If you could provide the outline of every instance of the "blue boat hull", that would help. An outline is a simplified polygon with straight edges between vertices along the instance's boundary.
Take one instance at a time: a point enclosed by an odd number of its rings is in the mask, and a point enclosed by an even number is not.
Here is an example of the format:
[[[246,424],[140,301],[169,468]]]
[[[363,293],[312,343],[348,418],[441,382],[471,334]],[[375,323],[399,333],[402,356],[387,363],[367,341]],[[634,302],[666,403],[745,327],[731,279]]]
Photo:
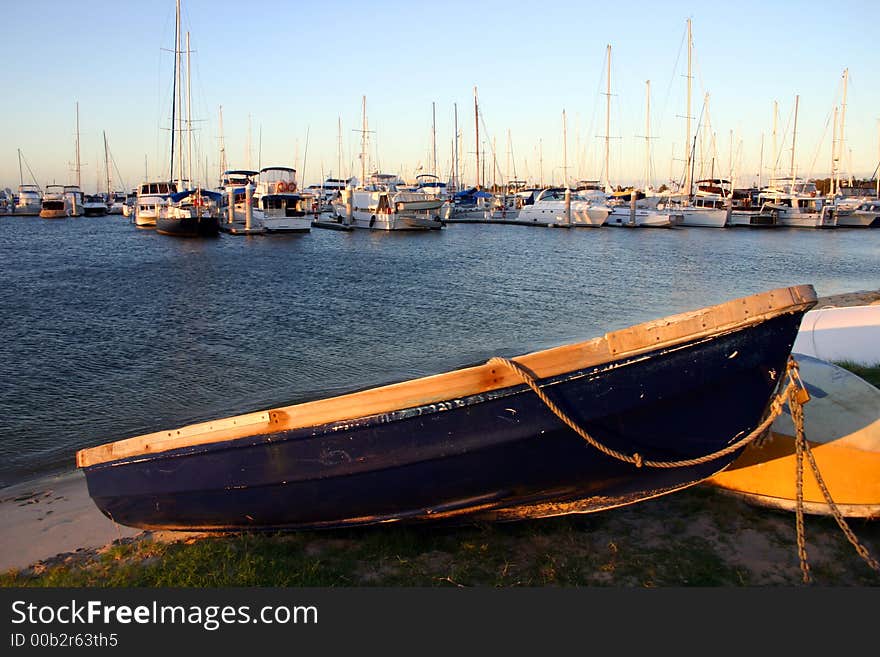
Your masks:
[[[439,520],[479,515],[499,519],[596,511],[661,495],[700,482],[728,466],[740,451],[702,464],[672,468],[637,467],[601,453],[563,424],[526,385],[519,385],[433,404],[365,417],[114,460],[84,468],[90,495],[103,513],[114,521],[135,527],[204,530],[336,527],[396,520]],[[803,312],[792,312],[743,328],[540,380],[541,388],[590,435],[611,449],[656,461],[694,459],[712,454],[752,431],[762,420],[790,353]]]
[[[159,217],[156,222],[156,231],[162,234],[181,237],[209,237],[218,236],[220,231],[219,226],[219,219],[215,217],[162,218],[164,217]]]

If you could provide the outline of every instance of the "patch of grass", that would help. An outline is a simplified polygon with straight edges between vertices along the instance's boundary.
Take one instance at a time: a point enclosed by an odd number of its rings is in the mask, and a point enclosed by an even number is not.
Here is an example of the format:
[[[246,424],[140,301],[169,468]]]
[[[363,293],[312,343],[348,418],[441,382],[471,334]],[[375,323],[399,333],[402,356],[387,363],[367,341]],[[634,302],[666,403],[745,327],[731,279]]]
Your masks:
[[[880,388],[880,363],[870,366],[848,361],[837,361],[833,364],[848,370],[876,387]]]

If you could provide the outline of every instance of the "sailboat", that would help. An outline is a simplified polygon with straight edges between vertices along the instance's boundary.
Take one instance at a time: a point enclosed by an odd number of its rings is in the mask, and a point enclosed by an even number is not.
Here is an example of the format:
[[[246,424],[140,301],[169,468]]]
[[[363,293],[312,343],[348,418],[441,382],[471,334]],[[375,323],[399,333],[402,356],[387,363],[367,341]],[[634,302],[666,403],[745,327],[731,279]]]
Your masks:
[[[610,161],[610,126],[611,72],[611,44],[607,48],[607,70],[605,156],[605,190],[611,209],[604,225],[611,226],[672,228],[679,219],[677,216],[656,207],[657,201],[651,201],[650,204],[644,202],[644,194],[640,194],[634,189],[616,193],[611,190],[609,169]]]
[[[775,177],[767,188],[761,190],[758,196],[762,214],[770,214],[776,217],[779,225],[787,227],[810,228],[836,228],[837,221],[832,204],[826,205],[823,198],[819,196],[815,182],[806,180],[796,175],[795,166],[796,159],[795,154],[799,100],[799,94],[795,98],[790,171],[788,177]]]
[[[373,230],[408,230],[412,231],[440,229],[445,225],[441,213],[446,199],[417,190],[402,189],[402,181],[394,174],[375,172],[367,179],[366,171],[367,163],[366,143],[367,139],[366,99],[364,95],[361,164],[361,179],[357,187],[344,189],[339,199],[334,205],[334,211],[346,225]]]
[[[687,18],[687,103],[685,116],[686,130],[685,144],[687,153],[685,165],[685,182],[682,194],[667,195],[667,205],[678,206],[675,210],[681,214],[680,225],[687,227],[709,227],[722,228],[728,224],[729,215],[725,193],[729,196],[733,192],[728,182],[728,188],[717,187],[711,191],[698,189],[697,193],[693,194],[693,178],[694,148],[691,142],[690,123],[691,118],[692,50],[692,27],[691,20]],[[708,105],[708,93],[704,101],[704,110]]]
[[[35,180],[33,184],[25,184],[23,179],[21,150],[18,148],[18,152],[20,175],[20,183],[18,187],[17,195],[12,211],[13,214],[28,216],[36,216],[40,214],[43,194],[42,190]]]
[[[222,195],[216,191],[204,189],[199,185],[185,189],[183,176],[183,118],[177,111],[181,93],[180,0],[176,1],[175,71],[174,86],[175,92],[172,101],[172,124],[177,115],[177,126],[172,125],[172,134],[178,133],[177,163],[178,179],[175,192],[170,193],[163,204],[159,205],[156,220],[156,231],[161,234],[174,236],[189,237],[215,236],[219,234],[219,230]],[[189,31],[186,37],[187,67],[187,109],[188,115],[186,132],[189,148],[189,156],[187,162],[190,171],[189,180],[192,181],[192,156],[191,103],[189,53]],[[174,138],[172,138],[171,156],[172,160],[171,168],[173,179],[174,161]]]

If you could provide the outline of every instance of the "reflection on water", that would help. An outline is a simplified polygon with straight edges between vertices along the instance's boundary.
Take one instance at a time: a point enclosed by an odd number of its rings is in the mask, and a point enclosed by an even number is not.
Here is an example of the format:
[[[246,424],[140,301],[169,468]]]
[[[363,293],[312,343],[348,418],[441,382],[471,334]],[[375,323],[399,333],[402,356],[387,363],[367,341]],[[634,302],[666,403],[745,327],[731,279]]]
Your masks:
[[[812,283],[820,295],[880,287],[876,264],[880,231],[845,229],[826,231],[787,229],[549,229],[511,226],[454,224],[441,231],[412,234],[315,230],[303,236],[222,237],[204,240],[179,239],[137,229],[121,217],[85,217],[55,221],[31,217],[3,217],[0,230],[0,484],[50,469],[71,467],[76,449],[125,437],[451,369],[499,354],[508,356],[591,337],[632,324],[782,286]]]

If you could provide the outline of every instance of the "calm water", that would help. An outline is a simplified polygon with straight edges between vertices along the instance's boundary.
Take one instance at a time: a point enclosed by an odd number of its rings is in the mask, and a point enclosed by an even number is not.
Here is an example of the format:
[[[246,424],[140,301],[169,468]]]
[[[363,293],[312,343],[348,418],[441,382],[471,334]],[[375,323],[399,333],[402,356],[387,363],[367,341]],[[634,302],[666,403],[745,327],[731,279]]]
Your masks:
[[[880,288],[880,230],[730,229],[680,228],[672,230],[611,228],[563,230],[512,226],[451,224],[445,230],[421,234],[347,233],[316,229],[303,236],[246,237],[225,235],[209,240],[178,239],[136,229],[118,216],[49,221],[34,217],[0,217],[0,486],[73,466],[75,450],[134,435],[437,372],[500,355],[512,356],[539,348],[599,336],[605,331],[781,286],[812,283],[820,295]]]

